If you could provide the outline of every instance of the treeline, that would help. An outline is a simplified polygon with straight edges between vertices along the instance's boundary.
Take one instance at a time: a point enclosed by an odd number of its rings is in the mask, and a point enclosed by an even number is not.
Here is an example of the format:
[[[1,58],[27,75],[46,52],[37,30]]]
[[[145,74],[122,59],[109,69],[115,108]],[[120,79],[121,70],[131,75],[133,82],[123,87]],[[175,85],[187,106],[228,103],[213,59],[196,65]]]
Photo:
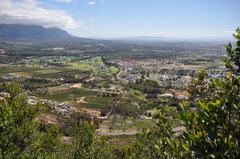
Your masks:
[[[138,90],[144,93],[151,94],[157,94],[162,93],[164,92],[163,88],[161,88],[157,81],[149,80],[148,79],[146,80],[140,79],[142,80],[137,80],[136,83],[130,85],[131,88]]]

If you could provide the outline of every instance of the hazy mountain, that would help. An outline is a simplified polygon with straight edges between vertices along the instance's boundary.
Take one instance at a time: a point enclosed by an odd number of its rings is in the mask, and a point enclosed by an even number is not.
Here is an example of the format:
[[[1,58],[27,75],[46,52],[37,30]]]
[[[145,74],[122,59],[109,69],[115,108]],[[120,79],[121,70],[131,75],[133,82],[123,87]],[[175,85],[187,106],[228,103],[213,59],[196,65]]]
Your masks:
[[[0,24],[0,40],[8,40],[13,41],[24,40],[29,41],[27,40],[36,41],[54,41],[73,40],[79,40],[82,38],[78,38],[61,29],[57,28],[45,28],[41,26],[35,25],[29,25],[9,24]]]
[[[150,41],[159,41],[166,40],[170,39],[165,37],[159,36],[137,36],[133,37],[129,37],[128,40],[135,40]]]

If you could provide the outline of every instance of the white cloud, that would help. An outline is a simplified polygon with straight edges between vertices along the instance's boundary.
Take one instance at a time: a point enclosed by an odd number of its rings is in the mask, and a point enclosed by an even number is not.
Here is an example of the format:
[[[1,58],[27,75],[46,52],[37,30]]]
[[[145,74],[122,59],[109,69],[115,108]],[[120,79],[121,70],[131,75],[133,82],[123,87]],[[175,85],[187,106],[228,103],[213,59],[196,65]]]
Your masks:
[[[17,0],[19,1],[13,0],[0,0],[0,23],[9,24],[30,24],[41,25],[45,27],[56,27],[73,29],[79,27],[80,23],[78,22],[66,12],[62,10],[57,9],[53,9],[47,8],[41,5],[38,0]]]
[[[95,1],[88,1],[88,3],[87,1],[88,5],[96,5],[98,3]]]
[[[56,2],[67,3],[71,3],[75,1],[73,0],[56,0]]]

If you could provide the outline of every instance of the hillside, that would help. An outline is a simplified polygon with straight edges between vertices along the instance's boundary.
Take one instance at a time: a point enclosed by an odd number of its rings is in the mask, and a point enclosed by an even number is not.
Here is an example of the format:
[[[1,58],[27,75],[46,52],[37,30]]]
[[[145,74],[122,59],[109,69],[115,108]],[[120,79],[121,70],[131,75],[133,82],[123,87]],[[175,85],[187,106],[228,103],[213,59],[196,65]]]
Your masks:
[[[55,41],[68,40],[75,39],[77,38],[71,35],[67,32],[61,29],[57,28],[45,28],[41,26],[35,25],[29,25],[9,24],[0,24],[0,40],[16,41],[21,40],[37,40],[41,41],[45,40],[50,41]]]

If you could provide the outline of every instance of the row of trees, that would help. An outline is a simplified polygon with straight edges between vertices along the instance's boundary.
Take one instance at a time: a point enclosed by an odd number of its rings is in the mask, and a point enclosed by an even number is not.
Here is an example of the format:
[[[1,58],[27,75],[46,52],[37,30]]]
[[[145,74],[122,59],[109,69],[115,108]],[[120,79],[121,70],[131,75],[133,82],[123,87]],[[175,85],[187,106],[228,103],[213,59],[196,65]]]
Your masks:
[[[0,103],[0,158],[6,159],[19,158],[45,158],[63,158],[88,159],[125,158],[136,159],[187,158],[240,158],[240,62],[240,29],[237,29],[237,33],[235,36],[237,43],[234,47],[230,44],[226,46],[228,57],[225,62],[226,67],[228,70],[224,78],[207,81],[205,71],[200,71],[198,80],[194,80],[190,86],[190,90],[195,107],[195,110],[191,109],[188,102],[183,102],[180,107],[180,119],[186,130],[177,134],[172,131],[172,124],[169,119],[164,116],[164,111],[160,111],[156,117],[157,121],[157,126],[150,130],[146,130],[137,135],[135,143],[126,149],[124,148],[117,152],[112,148],[101,138],[95,135],[95,126],[81,121],[75,122],[71,134],[73,139],[68,152],[61,147],[59,129],[57,126],[42,123],[35,120],[36,116],[41,109],[41,105],[34,106],[27,103],[26,97],[22,92],[20,86],[14,83],[6,84],[1,88],[10,94],[10,97],[1,98]]]

